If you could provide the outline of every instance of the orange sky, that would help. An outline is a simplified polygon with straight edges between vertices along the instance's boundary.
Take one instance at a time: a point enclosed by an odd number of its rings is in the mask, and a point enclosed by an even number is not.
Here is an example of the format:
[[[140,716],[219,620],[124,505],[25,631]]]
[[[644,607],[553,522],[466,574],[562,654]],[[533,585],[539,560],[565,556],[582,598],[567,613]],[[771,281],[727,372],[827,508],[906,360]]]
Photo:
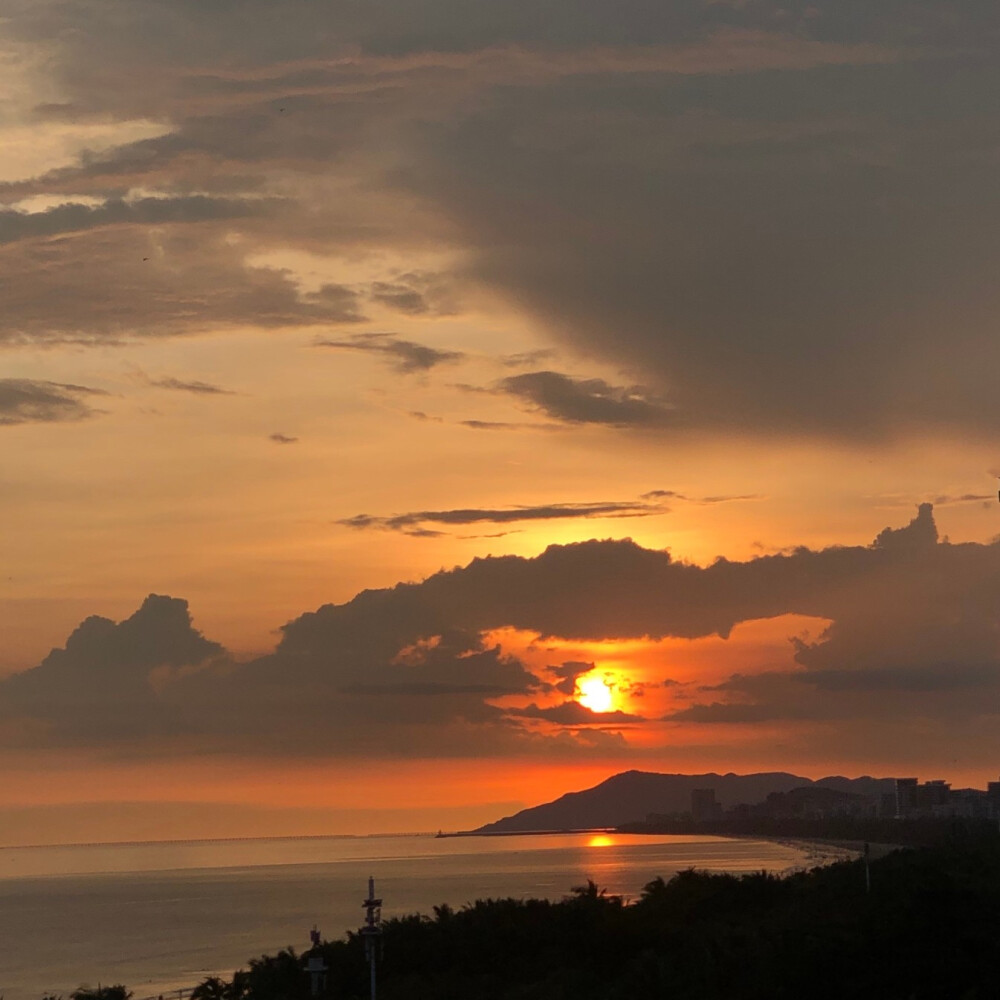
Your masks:
[[[999,202],[995,190],[994,33],[935,2],[918,22],[821,4],[771,17],[767,5],[713,4],[655,16],[645,4],[556,3],[544,25],[518,0],[498,19],[480,4],[457,24],[437,0],[355,12],[293,0],[276,26],[262,0],[246,13],[137,0],[116,14],[96,0],[18,4],[0,24],[0,552],[0,841],[409,829],[473,825],[632,767],[672,771],[784,769],[807,775],[910,772],[982,783],[1000,770],[994,710],[999,683],[994,563],[998,521],[995,386]],[[581,717],[575,677],[607,681],[612,714]],[[459,567],[461,574],[406,591],[361,596]],[[573,548],[592,539],[630,539],[639,550]],[[188,602],[145,608],[149,593]]]

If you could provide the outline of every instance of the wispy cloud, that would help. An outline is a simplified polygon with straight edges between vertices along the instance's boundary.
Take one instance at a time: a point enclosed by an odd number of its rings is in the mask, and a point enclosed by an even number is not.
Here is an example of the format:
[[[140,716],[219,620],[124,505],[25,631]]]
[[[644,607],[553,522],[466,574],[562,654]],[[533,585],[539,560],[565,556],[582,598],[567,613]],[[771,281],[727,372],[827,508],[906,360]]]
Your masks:
[[[171,377],[156,379],[150,379],[149,384],[155,387],[201,395],[234,395],[233,391],[214,384],[196,380],[183,380]]]
[[[548,370],[506,377],[498,383],[496,391],[516,397],[557,420],[577,424],[599,424],[620,427],[664,427],[674,420],[673,411],[662,397],[642,386],[615,386],[600,378],[583,379]]]
[[[80,420],[92,416],[97,412],[83,401],[89,397],[107,395],[104,391],[78,385],[39,380],[9,378],[0,380],[0,426],[6,426],[37,422],[60,422]]]
[[[335,349],[370,353],[380,355],[391,361],[398,371],[409,373],[428,370],[442,363],[461,360],[464,356],[461,352],[440,350],[410,341],[397,338],[391,334],[381,333],[368,333],[355,335],[343,340],[318,340],[315,346]]]
[[[444,533],[431,526],[450,527],[484,523],[505,524],[529,521],[571,519],[586,519],[602,517],[628,518],[653,516],[667,512],[661,503],[639,501],[560,503],[532,506],[517,506],[502,508],[467,508],[431,511],[417,511],[385,516],[362,514],[339,520],[335,523],[362,530],[375,529],[398,531],[418,537],[437,537]]]
[[[760,494],[729,494],[694,497],[673,490],[653,490],[641,495],[640,500],[673,500],[687,502],[702,505],[711,505],[723,503],[760,500],[764,497]]]
[[[636,715],[618,710],[609,712],[596,712],[589,709],[575,701],[568,700],[554,706],[541,707],[533,703],[524,708],[507,710],[508,715],[520,718],[540,719],[562,725],[576,726],[588,724],[638,722],[645,721],[642,716]]]

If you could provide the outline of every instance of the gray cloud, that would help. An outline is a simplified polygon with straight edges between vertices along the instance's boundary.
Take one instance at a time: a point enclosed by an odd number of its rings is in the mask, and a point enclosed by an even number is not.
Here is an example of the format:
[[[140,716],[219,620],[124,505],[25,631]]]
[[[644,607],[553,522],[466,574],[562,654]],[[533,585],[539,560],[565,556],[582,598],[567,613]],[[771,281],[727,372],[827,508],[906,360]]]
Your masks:
[[[294,436],[289,436],[279,432],[275,432],[269,435],[269,440],[277,444],[282,445],[297,443],[299,439]]]
[[[459,425],[473,430],[488,431],[528,430],[533,431],[548,431],[560,429],[560,424],[551,423],[519,422],[493,421],[487,421],[475,419],[466,419],[458,421]]]
[[[167,227],[153,234],[136,227],[104,227],[53,240],[29,240],[0,247],[0,266],[7,278],[0,289],[0,342],[116,342],[134,336],[162,336],[237,325],[271,328],[357,321],[356,299],[327,290],[305,295],[284,271],[247,264],[248,247],[237,247],[214,222],[195,227]]]
[[[512,523],[528,521],[604,517],[644,517],[664,513],[665,509],[660,504],[636,502],[587,502],[583,503],[564,503],[496,509],[473,508],[437,511],[419,511],[387,516],[361,514],[335,522],[356,529],[378,529],[400,531],[408,534],[427,537],[435,537],[442,533],[426,527],[429,523],[450,526],[483,523]]]
[[[85,619],[70,636],[64,648],[53,650],[38,666],[0,682],[0,727],[8,719],[27,716],[44,723],[42,738],[54,742],[99,742],[160,736],[183,728],[169,704],[157,695],[157,685],[224,654],[221,646],[208,640],[192,627],[186,601],[152,594],[131,617],[118,623],[98,615]]]
[[[426,313],[429,307],[422,293],[404,284],[381,282],[375,282],[372,287],[370,295],[373,300],[409,315],[420,315]]]
[[[185,602],[151,596],[136,615],[119,624],[100,618],[89,619],[38,667],[0,682],[0,737],[6,744],[130,742],[154,747],[253,748],[270,752],[437,756],[584,753],[608,750],[582,735],[588,725],[651,725],[648,719],[614,713],[595,717],[574,704],[546,706],[538,697],[557,689],[563,695],[592,664],[570,661],[534,673],[485,635],[505,627],[573,640],[728,635],[735,623],[791,614],[822,618],[832,623],[815,640],[793,637],[787,667],[743,671],[712,687],[669,684],[677,708],[657,724],[756,727],[771,740],[773,723],[811,724],[798,732],[803,752],[828,753],[835,733],[842,756],[884,746],[907,746],[923,754],[996,753],[1000,748],[996,719],[1000,693],[1000,545],[954,544],[939,541],[928,505],[907,526],[881,532],[873,544],[759,557],[740,563],[720,560],[702,569],[622,540],[552,546],[538,557],[489,557],[415,583],[362,592],[347,603],[326,605],[285,624],[275,652],[240,665],[192,628]],[[499,708],[490,701],[500,695],[532,699],[526,708]],[[537,729],[545,721],[570,728],[557,738]],[[618,751],[642,754],[619,741]]]
[[[574,701],[569,700],[555,706],[541,708],[533,703],[523,709],[509,709],[507,715],[520,718],[540,719],[566,726],[575,726],[587,724],[627,723],[644,721],[642,717],[618,710],[610,712],[595,712]]]
[[[25,226],[75,234],[64,271],[53,258],[66,250],[31,247],[26,266],[0,258],[25,294],[3,296],[4,339],[108,339],[251,322],[267,327],[359,319],[357,302],[335,304],[299,294],[287,274],[255,272],[229,244],[214,244],[215,285],[258,303],[245,314],[231,296],[200,313],[195,262],[169,282],[117,270],[122,255],[149,256],[150,230],[225,227],[256,249],[300,248],[334,257],[349,250],[441,245],[454,251],[455,271],[445,281],[505,297],[568,346],[642,373],[647,390],[521,381],[506,390],[566,421],[871,439],[926,426],[997,431],[990,376],[1000,358],[991,323],[1000,301],[993,277],[1000,257],[1000,206],[992,171],[999,142],[994,93],[1000,33],[992,5],[933,2],[878,9],[839,1],[670,4],[633,0],[612,10],[596,0],[553,6],[542,19],[528,2],[457,11],[451,0],[347,9],[292,0],[278,30],[262,0],[240,9],[137,0],[123,21],[97,0],[40,1],[11,10],[4,28],[14,40],[50,45],[47,69],[61,102],[37,108],[38,121],[152,120],[172,123],[168,134],[82,157],[74,165],[0,188],[11,204],[35,194],[99,198],[104,208],[65,207],[3,221],[30,248]],[[369,288],[368,298],[415,315],[432,306],[430,292],[407,275],[388,274]],[[79,315],[64,307],[113,266],[123,281],[106,291],[107,311],[83,294]],[[114,230],[118,252],[98,253],[85,235]],[[124,196],[133,189],[158,195],[139,211]],[[178,212],[167,221],[141,213]]]
[[[593,670],[595,666],[594,662],[567,661],[558,665],[550,665],[545,668],[546,672],[560,679],[553,687],[561,693],[570,696],[575,692],[577,678]]]
[[[104,204],[97,206],[67,203],[38,212],[0,210],[0,244],[16,243],[21,240],[75,233],[107,226],[136,225],[161,225],[175,223],[212,221],[241,218],[273,211],[280,202],[274,199],[258,200],[210,197],[202,195],[172,197],[149,197],[128,201],[121,198],[108,199]]]
[[[578,379],[553,371],[538,371],[504,378],[498,385],[499,391],[522,399],[553,418],[571,423],[603,424],[621,427],[660,427],[669,425],[673,419],[672,411],[666,403],[642,387],[614,387],[602,379]]]
[[[103,391],[78,385],[58,383],[41,380],[8,378],[0,380],[0,427],[33,422],[54,422],[79,420],[92,416],[96,412],[84,401],[91,397],[107,395]]]
[[[723,503],[748,501],[764,499],[760,494],[740,494],[693,497],[671,490],[653,490],[641,495],[641,499],[648,500],[665,500],[686,501],[701,505],[711,505]]]
[[[410,373],[429,370],[439,364],[462,359],[464,355],[459,352],[439,350],[382,333],[356,334],[349,339],[340,341],[318,340],[316,346],[343,350],[380,354],[390,359],[398,370],[405,373]]]
[[[171,377],[156,379],[150,379],[149,384],[155,387],[201,395],[232,395],[232,391],[223,388],[217,385],[196,380],[182,380]]]

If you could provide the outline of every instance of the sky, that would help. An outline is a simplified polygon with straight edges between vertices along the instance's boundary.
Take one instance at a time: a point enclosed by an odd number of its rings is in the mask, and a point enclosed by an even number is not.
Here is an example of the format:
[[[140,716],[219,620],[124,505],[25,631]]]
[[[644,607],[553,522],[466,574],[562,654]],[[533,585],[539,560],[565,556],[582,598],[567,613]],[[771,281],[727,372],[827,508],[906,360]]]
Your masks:
[[[0,34],[0,844],[452,829],[474,826],[625,770],[914,775],[982,786],[1000,773],[999,315],[1000,13],[993,2],[814,0],[390,0],[377,4],[324,0],[1,0]]]

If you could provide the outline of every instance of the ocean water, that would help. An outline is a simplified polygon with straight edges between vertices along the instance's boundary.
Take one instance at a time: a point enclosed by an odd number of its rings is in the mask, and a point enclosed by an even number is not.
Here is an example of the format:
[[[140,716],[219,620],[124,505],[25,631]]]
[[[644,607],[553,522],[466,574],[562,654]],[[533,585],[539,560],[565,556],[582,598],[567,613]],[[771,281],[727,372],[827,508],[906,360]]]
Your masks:
[[[791,870],[831,860],[799,846],[757,840],[691,836],[643,836],[608,834],[563,834],[481,838],[435,838],[430,835],[244,840],[15,848],[0,848],[0,995],[6,1000],[38,1000],[47,993],[66,994],[80,985],[124,983],[140,998],[192,986],[210,974],[229,975],[251,958],[290,945],[301,951],[308,947],[310,929],[316,924],[325,938],[335,939],[361,924],[369,874],[375,877],[384,917],[424,911],[444,902],[458,908],[478,898],[515,896],[558,899],[589,878],[610,892],[634,899],[649,880],[691,867],[716,871]]]

